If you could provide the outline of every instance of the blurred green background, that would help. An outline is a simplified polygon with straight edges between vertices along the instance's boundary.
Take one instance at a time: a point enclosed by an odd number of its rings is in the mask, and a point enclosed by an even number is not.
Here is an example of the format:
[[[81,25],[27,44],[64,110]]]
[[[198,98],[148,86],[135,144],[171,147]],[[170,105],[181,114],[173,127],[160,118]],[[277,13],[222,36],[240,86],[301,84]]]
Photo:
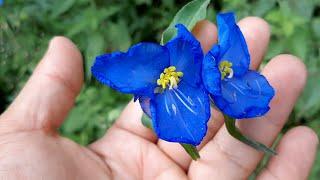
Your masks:
[[[84,145],[89,143],[100,137],[118,116],[124,106],[132,97],[127,95],[121,95],[110,89],[100,85],[91,78],[89,69],[95,56],[107,52],[115,50],[126,50],[130,45],[142,41],[159,41],[162,32],[169,24],[176,12],[189,1],[155,0],[43,0],[6,0],[0,8],[0,112],[2,112],[14,98],[31,74],[36,65],[46,49],[49,41],[54,35],[63,35],[72,39],[80,49],[84,57],[85,75],[86,82],[74,108],[60,130],[62,134]],[[291,53],[301,58],[308,67],[309,76],[306,88],[290,117],[283,132],[296,125],[306,125],[313,128],[320,135],[320,61],[319,57],[320,49],[320,0],[220,0],[211,2],[208,12],[208,19],[215,22],[215,12],[231,10],[235,11],[239,19],[248,15],[261,16],[271,24],[272,35],[265,63],[272,57],[280,53]],[[319,152],[310,179],[317,179],[320,175],[320,150]]]

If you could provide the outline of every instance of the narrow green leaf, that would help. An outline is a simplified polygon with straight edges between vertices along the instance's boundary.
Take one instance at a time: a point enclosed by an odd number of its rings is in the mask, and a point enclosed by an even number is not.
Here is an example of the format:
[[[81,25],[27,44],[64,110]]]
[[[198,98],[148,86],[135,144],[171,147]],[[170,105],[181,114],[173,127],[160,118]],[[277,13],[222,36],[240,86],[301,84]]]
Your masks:
[[[60,16],[62,14],[66,12],[71,9],[73,5],[74,5],[76,1],[74,0],[64,0],[63,2],[55,1],[54,6],[52,9],[53,11],[51,15],[51,18],[55,19],[56,18]]]
[[[273,150],[269,148],[263,144],[262,144],[247,137],[242,134],[236,126],[236,120],[224,114],[226,127],[230,135],[242,142],[246,144],[259,151],[261,151],[269,155],[276,155],[277,153]]]
[[[98,32],[90,34],[90,38],[88,38],[88,42],[87,47],[85,51],[85,55],[86,61],[85,60],[86,65],[85,74],[86,74],[86,78],[89,79],[91,78],[91,67],[96,56],[99,54],[103,53],[104,51],[105,44],[104,39],[102,34]]]
[[[257,0],[259,1],[255,1],[252,5],[252,11],[255,16],[262,16],[264,15],[273,8],[276,4],[276,0]]]
[[[309,73],[306,86],[298,102],[295,107],[296,115],[298,119],[305,118],[320,117],[316,115],[320,112],[320,102],[319,104],[320,95],[319,90],[320,92],[320,70],[316,69],[315,71],[311,71],[311,68],[309,68]]]
[[[316,6],[315,7],[315,2],[312,0],[307,1],[295,0],[292,0],[288,1],[281,1],[281,3],[287,3],[291,11],[296,14],[303,18],[307,19],[307,20],[311,19],[313,11],[313,10]]]
[[[107,31],[109,35],[108,35],[107,39],[106,39],[110,46],[111,43],[113,48],[113,49],[110,50],[116,50],[125,51],[129,48],[132,43],[131,40],[131,36],[128,29],[128,25],[124,22],[126,21],[120,21],[116,23],[109,23],[108,26],[108,31]]]
[[[198,21],[204,19],[206,16],[207,7],[210,2],[210,0],[193,0],[180,9],[169,26],[163,33],[161,39],[161,44],[164,44],[174,37],[176,33],[175,27],[174,26],[179,23],[184,24],[190,31]]]
[[[318,17],[317,17],[313,19],[311,23],[312,23],[312,29],[315,35],[318,39],[319,41],[320,39],[320,18]]]
[[[196,160],[200,158],[199,152],[198,151],[195,146],[188,144],[181,143],[181,145],[193,160]]]

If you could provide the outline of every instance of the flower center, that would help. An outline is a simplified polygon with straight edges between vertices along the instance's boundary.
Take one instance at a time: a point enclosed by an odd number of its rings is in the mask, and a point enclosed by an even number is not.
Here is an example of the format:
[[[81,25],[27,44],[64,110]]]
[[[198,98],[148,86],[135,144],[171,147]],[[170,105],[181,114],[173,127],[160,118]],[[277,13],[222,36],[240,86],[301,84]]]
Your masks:
[[[233,76],[233,74],[232,63],[226,60],[222,61],[221,61],[219,65],[219,69],[221,73],[221,79],[223,79],[227,77],[228,78],[232,78]]]
[[[165,89],[167,86],[169,89],[176,88],[177,88],[177,86],[180,81],[180,79],[183,75],[183,73],[181,72],[176,72],[176,68],[175,66],[171,66],[169,67],[164,69],[163,73],[160,74],[160,78],[157,80],[157,84],[163,88],[161,89]]]

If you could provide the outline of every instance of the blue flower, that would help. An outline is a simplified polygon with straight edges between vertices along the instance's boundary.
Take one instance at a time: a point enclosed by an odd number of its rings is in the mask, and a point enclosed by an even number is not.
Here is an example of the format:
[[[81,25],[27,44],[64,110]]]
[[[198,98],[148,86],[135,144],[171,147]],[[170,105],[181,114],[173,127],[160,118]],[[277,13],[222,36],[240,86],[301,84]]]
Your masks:
[[[0,6],[4,5],[3,4],[3,0],[0,0]]]
[[[184,143],[195,145],[199,145],[207,131],[207,122],[210,116],[210,102],[208,94],[203,85],[201,74],[203,55],[200,44],[194,37],[181,23],[175,26],[178,31],[177,36],[169,42],[163,46],[153,43],[140,43],[130,48],[126,53],[118,52],[98,56],[92,68],[92,72],[95,78],[102,83],[111,87],[123,93],[129,93],[134,95],[135,99],[139,99],[140,104],[145,113],[151,117],[153,123],[153,127],[158,137],[166,141]]]
[[[218,35],[218,44],[213,47],[204,58],[202,74],[204,84],[215,104],[223,113],[231,117],[240,119],[245,118],[249,118],[261,116],[270,110],[269,103],[275,92],[264,76],[255,71],[249,69],[250,57],[244,37],[235,21],[235,17],[233,13],[222,13],[217,15]]]

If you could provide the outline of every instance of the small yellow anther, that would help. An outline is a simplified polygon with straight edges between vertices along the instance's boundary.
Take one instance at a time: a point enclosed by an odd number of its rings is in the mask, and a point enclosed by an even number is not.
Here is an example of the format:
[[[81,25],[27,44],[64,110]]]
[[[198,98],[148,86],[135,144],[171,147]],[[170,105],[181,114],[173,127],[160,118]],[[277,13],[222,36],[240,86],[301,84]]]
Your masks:
[[[166,85],[165,81],[164,83],[163,81],[162,84],[161,84],[163,89],[165,89]]]
[[[164,77],[164,73],[161,73],[160,76],[160,78],[163,78]]]
[[[183,75],[183,73],[181,72],[177,72],[177,76],[180,77],[184,76]]]
[[[232,63],[226,60],[222,61],[221,61],[219,65],[219,69],[221,74],[221,79],[224,79],[225,77],[230,78],[234,77],[233,76],[233,74]]]
[[[171,66],[168,68],[170,72],[172,72],[176,71],[176,67],[175,66]]]
[[[163,90],[164,89],[168,87],[170,89],[177,88],[179,81],[180,83],[180,78],[183,77],[183,73],[181,72],[176,72],[176,68],[175,66],[171,66],[169,67],[164,69],[163,73],[160,74],[160,78],[157,81],[157,85],[161,86]]]

